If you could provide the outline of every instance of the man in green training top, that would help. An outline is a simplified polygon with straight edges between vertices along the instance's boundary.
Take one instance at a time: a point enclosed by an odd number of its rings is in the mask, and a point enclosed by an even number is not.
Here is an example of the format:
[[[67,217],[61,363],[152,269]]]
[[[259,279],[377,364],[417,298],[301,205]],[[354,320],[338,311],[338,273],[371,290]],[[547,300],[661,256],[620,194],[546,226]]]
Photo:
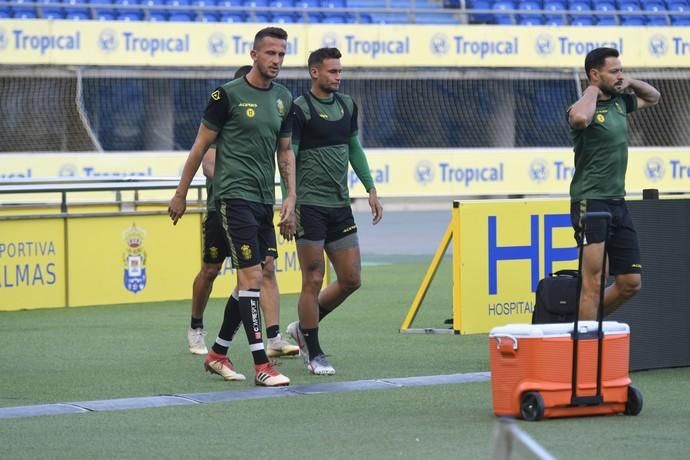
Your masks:
[[[226,258],[230,256],[219,214],[216,209],[216,201],[212,183],[215,167],[216,145],[212,145],[204,156],[202,162],[202,170],[206,177],[207,199],[207,212],[202,226],[203,240],[203,259],[202,266],[193,283],[191,324],[187,334],[190,353],[204,355],[208,353],[204,338],[206,334],[203,321],[203,317],[214,282]],[[261,307],[265,318],[267,339],[266,351],[268,358],[297,355],[299,349],[282,338],[279,332],[280,299],[273,258],[269,256],[261,263],[264,276],[261,293]],[[245,65],[236,70],[233,79],[242,78],[252,69],[252,65]],[[238,292],[236,287],[231,295],[237,301]]]
[[[615,276],[615,283],[606,288],[604,300],[604,315],[609,314],[637,293],[641,287],[641,261],[637,235],[625,201],[625,179],[628,155],[627,130],[627,113],[654,105],[660,100],[660,93],[648,83],[624,77],[618,50],[611,48],[597,48],[588,53],[585,60],[585,69],[589,84],[580,99],[568,109],[567,115],[575,152],[575,172],[570,186],[571,206],[571,219],[575,232],[575,237],[582,252],[582,288],[580,298],[580,320],[595,320],[601,284],[602,266],[605,243],[608,257],[608,271]],[[607,233],[604,226],[594,223],[583,227],[583,217],[586,212],[609,212],[613,218]]]
[[[290,144],[292,95],[285,87],[273,82],[281,69],[287,48],[287,33],[282,29],[268,26],[256,34],[250,55],[253,61],[253,68],[244,78],[232,80],[212,92],[196,138],[186,162],[176,192],[170,203],[168,213],[175,224],[183,215],[186,208],[186,197],[189,185],[210,145],[216,143],[216,153],[213,184],[218,210],[233,264],[237,270],[238,299],[229,298],[220,332],[204,363],[207,371],[221,375],[226,380],[245,380],[244,375],[236,372],[227,354],[236,330],[243,324],[255,365],[255,384],[262,386],[283,386],[289,384],[289,379],[274,369],[265,352],[261,331],[260,294],[263,278],[261,265],[268,257],[277,258],[276,240],[273,219],[275,164],[276,158],[286,190],[280,213],[280,232],[289,240],[295,232],[294,212],[295,200],[295,170],[294,155]]]
[[[365,156],[358,138],[358,108],[350,96],[338,93],[342,75],[341,54],[337,48],[321,48],[311,53],[308,59],[308,67],[312,82],[311,91],[295,100],[293,126],[293,149],[296,155],[297,169],[297,204],[296,208],[297,230],[297,251],[302,273],[302,288],[298,303],[299,321],[289,324],[287,333],[300,345],[300,352],[310,373],[318,375],[330,375],[336,373],[320,346],[318,335],[320,321],[337,307],[360,286],[361,261],[356,227],[350,205],[348,186],[348,163],[352,167],[369,194],[369,203],[375,225],[381,220],[383,210],[378,198]],[[324,248],[333,266],[337,279],[321,291],[325,269]]]

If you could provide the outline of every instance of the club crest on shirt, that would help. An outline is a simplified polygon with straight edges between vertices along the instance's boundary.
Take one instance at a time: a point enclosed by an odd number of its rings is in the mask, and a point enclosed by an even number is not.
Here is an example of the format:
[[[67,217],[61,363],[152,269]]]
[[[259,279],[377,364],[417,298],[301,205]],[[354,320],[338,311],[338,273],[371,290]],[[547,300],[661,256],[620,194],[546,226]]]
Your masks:
[[[252,256],[251,246],[244,244],[240,246],[240,250],[242,258],[246,260],[250,260]]]
[[[279,115],[283,116],[285,113],[285,105],[282,99],[277,99],[276,102],[276,107],[279,114]]]
[[[253,118],[255,115],[256,114],[254,109],[252,108],[247,108],[246,110],[246,114],[248,118]]]
[[[596,121],[600,123],[603,123],[605,120],[605,115],[601,113],[600,113],[596,115]]]

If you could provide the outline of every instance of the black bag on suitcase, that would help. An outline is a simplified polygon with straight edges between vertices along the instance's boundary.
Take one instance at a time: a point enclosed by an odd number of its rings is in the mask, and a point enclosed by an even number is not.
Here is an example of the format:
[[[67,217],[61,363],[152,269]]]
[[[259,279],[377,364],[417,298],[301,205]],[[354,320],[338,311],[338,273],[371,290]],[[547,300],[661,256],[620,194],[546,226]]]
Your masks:
[[[540,280],[537,286],[535,303],[532,318],[532,324],[557,323],[574,322],[577,300],[578,277],[579,275],[577,270],[560,270]]]

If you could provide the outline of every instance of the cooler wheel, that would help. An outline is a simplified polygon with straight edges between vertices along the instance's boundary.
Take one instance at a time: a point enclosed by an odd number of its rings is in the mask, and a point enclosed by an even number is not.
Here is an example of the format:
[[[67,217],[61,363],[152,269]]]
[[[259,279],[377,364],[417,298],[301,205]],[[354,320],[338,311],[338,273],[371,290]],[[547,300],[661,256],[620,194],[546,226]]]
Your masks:
[[[538,421],[542,419],[544,415],[544,400],[538,392],[527,392],[522,395],[521,402],[521,417],[527,421]]]
[[[641,391],[633,385],[629,385],[628,389],[626,406],[625,407],[625,415],[630,415],[634,416],[638,415],[641,411],[643,407],[643,397]]]

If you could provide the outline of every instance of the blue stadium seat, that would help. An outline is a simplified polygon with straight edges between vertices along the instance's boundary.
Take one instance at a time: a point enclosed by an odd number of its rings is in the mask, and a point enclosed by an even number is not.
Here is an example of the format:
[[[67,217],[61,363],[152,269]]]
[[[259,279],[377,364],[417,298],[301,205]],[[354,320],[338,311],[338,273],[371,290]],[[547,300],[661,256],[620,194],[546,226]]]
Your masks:
[[[87,10],[73,10],[69,11],[68,9],[65,14],[65,19],[68,20],[90,20],[91,18],[91,13]]]
[[[143,21],[143,15],[141,11],[129,10],[121,10],[116,17],[117,20],[126,22],[139,21]]]
[[[650,14],[645,16],[646,21],[647,25],[655,25],[653,26],[664,25],[666,21],[665,15],[660,15],[666,11],[666,7],[664,3],[660,0],[661,1],[646,1],[642,3],[642,8],[645,12],[654,13],[660,13],[658,14]]]
[[[542,3],[535,0],[521,0],[518,4],[518,9],[521,12],[518,16],[517,20],[518,24],[523,25],[539,25],[543,24],[544,20],[541,14],[535,13],[529,13],[536,10],[542,10]]]
[[[149,15],[148,20],[152,22],[166,22],[168,21],[168,17],[167,13],[159,11],[155,11],[157,12],[151,12]]]
[[[308,12],[304,11],[299,13],[298,13],[296,18],[296,22],[301,23],[320,23],[322,19],[322,13]]]
[[[566,4],[561,1],[555,0],[546,0],[543,5],[543,9],[554,14],[547,14],[545,18],[545,25],[565,25],[565,17],[564,15],[567,8]]]
[[[91,19],[91,11],[87,7],[87,0],[63,0],[63,4],[65,15],[65,19],[76,20],[84,20]]]
[[[386,0],[348,0],[348,7],[353,8],[386,8]]]
[[[592,16],[582,15],[576,15],[578,16],[573,15],[571,18],[570,25],[573,26],[590,26],[594,24],[594,19]]]
[[[112,10],[103,10],[99,11],[96,11],[96,15],[95,19],[97,20],[104,21],[112,21],[116,19],[116,13]]]
[[[268,6],[272,8],[290,8],[294,7],[294,1],[292,0],[270,0]]]
[[[516,8],[514,3],[510,0],[498,0],[493,4],[492,8],[495,12],[500,11],[514,10]],[[500,14],[494,13],[494,23],[504,25],[510,25],[515,23],[512,13]]]
[[[578,11],[588,11],[592,10],[592,2],[589,0],[568,0],[567,5],[568,9]]]
[[[243,3],[245,7],[253,8],[254,7],[267,7],[269,3],[269,0],[245,0]]]
[[[521,25],[533,26],[538,25],[542,25],[544,24],[544,20],[543,16],[539,15],[534,15],[530,16],[519,16],[518,19],[518,24]]]
[[[646,20],[646,25],[655,27],[658,26],[668,26],[668,22],[665,16],[656,16],[652,17],[647,15]]]
[[[55,8],[44,8],[42,11],[42,16],[44,19],[53,20],[58,20],[65,19],[65,14],[64,10]]]
[[[416,13],[416,23],[421,24],[437,24],[441,25],[446,24],[459,24],[459,20],[452,14],[434,13]]]
[[[599,26],[616,26],[618,25],[618,21],[616,20],[615,16],[601,16],[596,18],[596,25]]]
[[[0,7],[0,19],[6,19],[11,18],[12,14],[10,9],[6,7]]]
[[[212,12],[202,12],[196,17],[196,21],[199,22],[210,23],[214,23],[219,22],[220,18],[221,17],[217,14]]]
[[[489,23],[493,21],[493,15],[488,13],[472,13],[471,10],[490,10],[492,5],[490,0],[467,0],[467,7],[471,13],[469,19],[470,24],[482,24]]]
[[[379,13],[372,13],[371,16],[373,24],[404,24],[409,23],[409,17],[407,14],[389,13],[391,14]]]
[[[271,21],[271,16],[269,13],[261,12],[249,12],[246,18],[245,22],[266,23],[272,22]]]
[[[192,0],[190,5],[201,8],[218,6],[216,0]]]
[[[233,12],[231,13],[223,13],[221,14],[219,22],[228,23],[241,23],[245,22],[245,15],[241,13]]]
[[[37,18],[37,14],[35,9],[22,8],[18,10],[14,9],[12,15],[13,19],[35,19]]]
[[[643,16],[621,16],[620,21],[621,19],[621,25],[626,26],[644,26],[648,23],[647,22]]]
[[[603,14],[616,11],[616,5],[610,1],[604,1],[598,0],[594,5],[595,16],[597,25],[615,25],[617,22],[613,14]]]
[[[641,14],[629,14],[632,13],[641,13],[642,11],[639,3],[635,0],[618,0],[618,8],[621,12],[620,19],[622,25],[631,26],[643,26],[646,22],[644,16]]]
[[[674,0],[673,2],[667,4],[668,9],[671,14],[671,24],[675,26],[685,26],[690,25],[690,16],[676,15],[672,14],[677,12],[684,13],[690,13],[690,7],[686,3]]]
[[[565,20],[562,16],[554,16],[548,15],[545,19],[544,25],[549,26],[562,26],[567,25],[566,21]]]
[[[319,1],[320,0],[298,0],[294,1],[294,7],[297,8],[316,8],[320,6]]]
[[[192,10],[188,9],[183,9],[169,8],[165,10],[168,15],[167,21],[172,22],[189,22],[195,20],[196,14]],[[189,8],[190,4],[190,0],[165,0],[166,6],[173,7]]]
[[[330,14],[326,13],[323,18],[321,22],[323,23],[332,24],[344,24],[348,22],[345,14]]]
[[[271,22],[276,23],[282,24],[287,23],[293,23],[297,22],[296,16],[293,14],[281,13],[279,14],[274,14],[272,17]]]
[[[239,7],[243,6],[243,1],[241,0],[219,0],[215,3],[220,7]]]
[[[347,4],[345,0],[321,0],[319,5],[323,8],[343,8],[347,7]]]

